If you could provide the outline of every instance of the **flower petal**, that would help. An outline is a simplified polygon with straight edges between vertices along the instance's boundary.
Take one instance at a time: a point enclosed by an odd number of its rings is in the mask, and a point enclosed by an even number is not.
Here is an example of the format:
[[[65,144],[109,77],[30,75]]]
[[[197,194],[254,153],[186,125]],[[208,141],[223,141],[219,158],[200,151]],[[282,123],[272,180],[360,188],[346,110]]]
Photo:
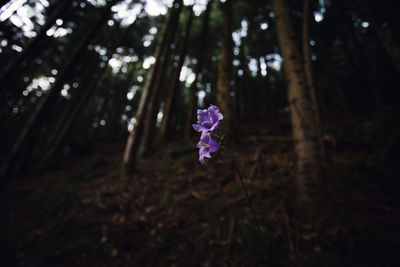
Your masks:
[[[219,121],[218,114],[218,113],[219,112],[210,112],[210,116],[214,124],[215,123],[218,121]]]
[[[219,108],[218,107],[214,105],[210,105],[210,107],[208,109],[209,112],[213,112],[218,113],[219,112]]]
[[[192,124],[192,126],[194,129],[195,130],[198,132],[203,131],[203,127],[201,125],[197,124]]]
[[[216,123],[212,125],[209,129],[209,131],[211,131],[215,130],[219,128],[219,121],[216,121]]]
[[[211,158],[210,152],[209,151],[209,147],[200,147],[199,152],[199,160],[203,165],[204,163],[204,157]]]
[[[211,158],[211,153],[217,152],[220,148],[218,142],[211,138],[211,133],[212,131],[219,128],[219,121],[223,119],[223,115],[219,112],[219,108],[214,105],[210,105],[209,109],[202,109],[204,110],[198,109],[197,112],[197,116],[198,120],[197,124],[192,125],[196,131],[201,132],[201,136],[197,146],[199,149],[199,161],[204,165],[204,158]]]
[[[214,153],[218,151],[220,147],[217,141],[216,141],[212,139],[210,139],[209,146],[209,152]]]
[[[208,112],[207,111],[205,112],[201,112],[200,115],[199,113],[197,117],[199,125],[200,124],[204,124],[202,123],[209,121],[207,122],[211,122]]]
[[[202,132],[200,139],[200,141],[205,143],[208,144],[209,144],[209,143],[211,139],[211,138],[210,134],[206,132]]]
[[[198,109],[197,112],[197,114],[203,113],[209,111],[207,109],[203,109],[202,111],[202,109]]]

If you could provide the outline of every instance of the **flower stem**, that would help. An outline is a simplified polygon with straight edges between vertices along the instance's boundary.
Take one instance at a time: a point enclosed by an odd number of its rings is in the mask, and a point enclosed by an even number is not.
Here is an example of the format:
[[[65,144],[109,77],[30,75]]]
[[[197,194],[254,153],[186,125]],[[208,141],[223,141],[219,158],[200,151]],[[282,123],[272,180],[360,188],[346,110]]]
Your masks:
[[[256,224],[256,228],[258,233],[259,239],[259,243],[260,241],[263,251],[264,263],[264,267],[267,267],[267,257],[265,244],[259,225],[255,211],[254,207],[250,198],[248,194],[248,191],[246,186],[242,177],[235,161],[232,154],[229,150],[225,149],[228,153],[230,157],[233,166],[235,170],[239,177],[244,193],[248,201],[252,214],[254,217]]]

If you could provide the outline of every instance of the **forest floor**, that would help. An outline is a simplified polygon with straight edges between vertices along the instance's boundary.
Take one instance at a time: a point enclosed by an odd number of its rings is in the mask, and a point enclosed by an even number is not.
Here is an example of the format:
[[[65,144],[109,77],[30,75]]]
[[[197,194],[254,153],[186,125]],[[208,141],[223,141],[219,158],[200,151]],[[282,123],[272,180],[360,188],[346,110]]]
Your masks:
[[[120,179],[119,169],[124,142],[99,143],[90,155],[71,159],[58,168],[39,174],[31,174],[15,178],[0,196],[0,266],[262,266],[263,259],[254,221],[238,179],[226,155],[215,153],[203,168],[199,163],[196,146],[177,141],[159,147],[155,153],[141,159],[133,176],[125,180]],[[306,234],[301,234],[294,210],[295,158],[289,138],[275,137],[288,129],[279,131],[248,125],[242,133],[242,143],[231,148],[243,174],[263,232],[269,266],[400,266],[397,251],[400,246],[400,221],[397,153],[398,141],[386,140],[382,143],[361,139],[356,134],[342,138],[337,128],[334,136],[326,138],[328,170],[322,179],[321,207],[315,218],[317,225]],[[311,245],[304,249],[305,242]]]

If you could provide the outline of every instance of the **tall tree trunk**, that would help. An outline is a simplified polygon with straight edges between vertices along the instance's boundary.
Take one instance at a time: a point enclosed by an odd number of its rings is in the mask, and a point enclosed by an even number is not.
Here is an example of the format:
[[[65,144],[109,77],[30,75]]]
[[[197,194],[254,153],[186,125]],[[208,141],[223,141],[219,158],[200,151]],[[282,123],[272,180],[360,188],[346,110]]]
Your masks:
[[[132,102],[131,109],[135,109],[134,104],[135,100],[139,97],[139,94],[135,94],[134,98],[131,101],[127,99],[127,94],[129,90],[133,84],[135,77],[135,71],[136,63],[132,62],[128,68],[127,67],[129,73],[125,79],[125,81],[119,92],[118,92],[112,107],[109,109],[111,109],[109,117],[109,122],[106,124],[112,133],[113,136],[123,136],[126,130],[120,127],[121,123],[121,117],[127,105]],[[119,132],[114,130],[121,128],[122,131]]]
[[[129,172],[133,170],[136,166],[136,159],[139,146],[142,138],[144,127],[146,111],[154,85],[156,76],[158,74],[160,67],[160,62],[162,54],[162,51],[167,43],[167,36],[173,22],[174,13],[174,9],[175,3],[178,3],[180,7],[182,4],[182,0],[175,0],[172,8],[170,9],[169,14],[167,21],[164,25],[162,33],[158,42],[158,44],[154,54],[156,61],[151,67],[148,74],[145,84],[143,88],[142,93],[137,112],[136,113],[134,127],[129,135],[125,149],[123,157],[122,172],[123,177]]]
[[[154,133],[156,125],[157,117],[159,110],[160,105],[162,98],[162,94],[161,89],[163,88],[164,84],[165,73],[167,73],[167,67],[170,61],[170,56],[171,52],[170,45],[174,41],[178,26],[179,22],[179,16],[182,9],[183,3],[179,3],[179,6],[174,14],[174,19],[169,32],[166,44],[163,49],[162,56],[160,62],[161,66],[156,78],[150,99],[148,105],[145,120],[142,140],[139,146],[138,157],[148,154],[147,153],[151,150],[154,137]]]
[[[91,79],[89,83],[82,87],[87,87],[85,91],[75,99],[75,103],[71,103],[71,106],[61,119],[59,121],[52,135],[49,140],[46,152],[41,161],[40,166],[44,167],[47,162],[53,157],[55,153],[58,149],[65,138],[70,129],[77,117],[82,111],[92,95],[94,91],[97,87],[97,84],[102,76],[106,68],[103,68]]]
[[[26,147],[33,147],[35,139],[36,141],[35,135],[42,126],[46,119],[48,113],[51,113],[52,108],[62,88],[66,77],[68,77],[85,52],[90,41],[94,38],[105,21],[109,18],[111,9],[112,6],[120,0],[112,0],[109,4],[102,12],[101,17],[91,29],[90,33],[86,36],[84,40],[77,49],[75,53],[65,65],[65,67],[58,76],[57,79],[46,95],[44,95],[38,104],[16,140],[14,145],[5,163],[0,171],[0,178],[4,181],[5,176],[11,172],[14,172],[23,162],[21,161],[27,157],[29,153],[23,153],[25,154],[22,158],[22,152],[26,151]]]
[[[33,53],[38,49],[39,45],[43,40],[46,36],[46,32],[55,24],[56,20],[64,16],[64,15],[71,4],[71,1],[67,0],[63,0],[62,4],[58,7],[48,19],[45,25],[43,25],[37,34],[36,37],[29,42],[21,53],[20,53],[7,65],[2,73],[1,72],[0,79],[1,91],[8,87],[12,81],[15,75],[17,74],[18,70],[26,59],[30,58]]]
[[[350,107],[344,88],[344,83],[342,79],[339,75],[335,67],[334,62],[333,63],[330,56],[328,53],[329,49],[325,42],[321,39],[318,39],[317,42],[320,48],[319,58],[320,58],[323,68],[323,72],[326,76],[327,82],[329,87],[334,90],[335,94],[336,102],[340,109],[339,115],[343,118],[348,118],[353,116]]]
[[[203,15],[203,21],[201,37],[199,41],[199,46],[197,54],[197,58],[198,60],[195,71],[195,79],[191,85],[190,92],[188,110],[184,132],[185,139],[189,141],[191,137],[194,132],[192,126],[193,123],[195,123],[197,102],[196,92],[197,84],[200,79],[199,78],[200,74],[202,71],[204,63],[204,52],[206,49],[208,29],[209,29],[209,19],[212,7],[213,0],[209,0],[207,5],[206,10]]]
[[[237,98],[238,98],[238,102],[237,106],[239,110],[239,119],[243,121],[248,122],[249,120],[249,100],[248,102],[249,96],[249,78],[248,61],[244,54],[245,52],[245,46],[247,45],[248,39],[246,38],[244,39],[243,39],[240,47],[239,58],[240,64],[238,68],[242,70],[242,74],[241,78],[238,74],[238,86],[239,88]]]
[[[368,17],[370,21],[372,29],[373,29],[378,37],[392,62],[397,71],[400,72],[400,49],[399,45],[395,42],[393,38],[393,34],[390,27],[384,27],[377,14],[375,8],[381,7],[382,3],[379,3],[377,7],[373,2],[366,0],[362,1],[359,1]]]
[[[5,94],[2,100],[0,97],[0,109],[4,109],[4,113],[9,113],[8,109],[13,106],[21,99],[23,90],[26,88],[27,84],[20,79],[19,79],[24,73],[30,69],[36,69],[36,64],[33,59],[37,57],[44,51],[46,51],[51,47],[55,40],[51,37],[44,35],[42,40],[39,40],[38,44],[33,45],[30,52],[25,55],[20,65],[16,67],[15,71],[6,79],[5,84],[1,85],[2,86],[10,89],[3,93]],[[60,18],[65,22],[60,25],[55,24],[51,27],[55,27],[56,30],[63,27],[67,22],[74,12],[74,6],[69,6],[67,10],[63,12]],[[55,10],[59,8],[56,4],[52,11],[56,12]],[[31,41],[35,42],[36,39]],[[29,46],[30,43],[26,44]]]
[[[264,121],[267,119],[269,112],[271,103],[270,98],[270,88],[269,75],[263,76],[262,73],[261,66],[262,64],[261,57],[258,58],[259,66],[259,77],[258,75],[259,90],[261,90],[259,97],[259,109],[257,112],[261,115],[259,115],[261,120]]]
[[[231,29],[232,21],[232,0],[227,0],[226,2],[220,4],[222,9],[223,15],[223,19],[221,37],[221,56],[218,68],[217,93],[217,104],[220,110],[224,117],[222,128],[225,133],[235,139],[234,122],[235,113],[233,109],[233,101],[229,91],[231,91],[230,84],[232,68],[232,33]]]
[[[393,39],[393,35],[390,28],[385,28],[381,25],[373,23],[372,22],[372,27],[376,32],[377,35],[382,43],[382,44],[390,58],[391,59],[394,66],[400,74],[400,47],[395,43]]]
[[[304,69],[307,83],[310,97],[311,97],[311,101],[316,124],[316,130],[318,133],[318,140],[320,144],[319,148],[321,149],[321,154],[323,162],[325,159],[325,154],[323,144],[322,133],[320,119],[319,110],[316,96],[316,92],[313,75],[310,48],[309,28],[310,14],[310,0],[303,0],[303,14],[302,37],[302,44],[304,65]]]
[[[349,12],[343,4],[339,0],[339,8],[336,14],[339,19],[346,34],[348,39],[345,43],[348,49],[349,56],[355,58],[351,61],[354,63],[355,67],[359,69],[362,76],[368,83],[367,88],[369,91],[377,108],[380,108],[384,106],[384,101],[379,91],[380,85],[376,80],[374,73],[370,66],[369,62],[367,62],[368,56],[358,34],[353,26],[354,22]]]
[[[56,152],[75,121],[78,115],[82,113],[94,91],[98,88],[98,84],[101,80],[107,68],[109,62],[112,58],[112,56],[120,44],[125,42],[130,32],[135,28],[135,24],[133,23],[125,29],[119,41],[114,44],[111,48],[107,50],[107,60],[104,64],[104,67],[100,68],[93,76],[93,66],[86,69],[92,74],[82,87],[82,92],[77,92],[76,96],[73,95],[70,106],[65,112],[54,129],[52,135],[49,139],[48,145],[46,151],[47,151],[41,162],[41,166],[45,166],[48,160],[53,157],[54,153]],[[124,88],[124,97],[126,97],[126,91],[128,90],[128,86],[133,78],[133,71],[131,71],[128,78],[126,88]]]
[[[187,24],[183,40],[181,43],[181,51],[179,55],[179,60],[177,66],[173,71],[171,80],[169,86],[167,90],[167,96],[162,120],[159,133],[159,140],[168,140],[168,128],[170,120],[173,102],[175,95],[176,88],[178,84],[180,74],[186,55],[189,38],[193,15],[193,10],[191,10],[190,13]]]
[[[321,154],[320,144],[318,141],[317,123],[314,115],[305,73],[304,72],[302,59],[295,40],[296,40],[289,16],[289,9],[285,0],[273,0],[273,8],[276,18],[276,27],[280,49],[282,54],[288,89],[288,97],[290,109],[292,126],[292,132],[295,143],[295,150],[297,157],[298,176],[296,181],[297,185],[299,201],[308,212],[313,213],[312,208],[304,206],[306,204],[312,204],[311,199],[312,188],[319,183],[321,166],[320,164]]]

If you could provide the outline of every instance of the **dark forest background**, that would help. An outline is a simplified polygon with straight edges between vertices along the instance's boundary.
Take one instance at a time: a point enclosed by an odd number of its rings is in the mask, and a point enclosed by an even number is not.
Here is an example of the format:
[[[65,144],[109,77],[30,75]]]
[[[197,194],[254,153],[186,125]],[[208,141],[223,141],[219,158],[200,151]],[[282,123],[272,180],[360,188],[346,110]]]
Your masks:
[[[398,257],[400,213],[399,206],[399,144],[400,24],[397,1],[393,0],[196,0],[0,0],[0,266],[400,266]],[[200,165],[197,145],[200,135],[191,128],[197,120],[197,109],[206,109],[212,104],[217,105],[224,117],[219,125],[237,165],[232,165],[227,152],[221,149]],[[241,173],[258,218],[253,217],[236,172],[236,167]],[[259,224],[263,241],[256,229]]]

